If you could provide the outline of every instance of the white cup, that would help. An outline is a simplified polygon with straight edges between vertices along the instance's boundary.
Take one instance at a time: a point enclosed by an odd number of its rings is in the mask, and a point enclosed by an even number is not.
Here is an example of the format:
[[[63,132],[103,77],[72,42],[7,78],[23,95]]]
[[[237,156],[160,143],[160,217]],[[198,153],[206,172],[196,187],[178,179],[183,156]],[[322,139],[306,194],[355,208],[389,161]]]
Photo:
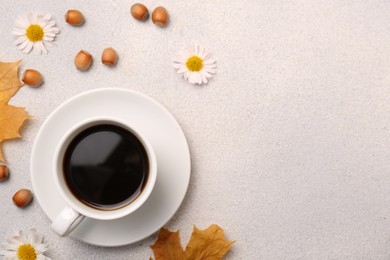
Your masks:
[[[116,118],[110,117],[93,117],[81,122],[69,130],[63,137],[58,145],[54,156],[53,171],[55,183],[59,192],[67,205],[59,214],[54,221],[51,226],[56,233],[61,236],[67,236],[82,220],[85,217],[101,220],[111,220],[124,217],[132,213],[144,204],[154,188],[157,176],[157,163],[154,151],[148,140],[138,131],[127,123]],[[102,210],[94,208],[85,204],[75,197],[68,187],[63,172],[63,161],[66,150],[70,143],[79,133],[88,128],[102,124],[111,124],[126,129],[137,137],[145,149],[149,163],[149,167],[148,178],[140,195],[134,200],[128,204],[120,208],[111,210]]]

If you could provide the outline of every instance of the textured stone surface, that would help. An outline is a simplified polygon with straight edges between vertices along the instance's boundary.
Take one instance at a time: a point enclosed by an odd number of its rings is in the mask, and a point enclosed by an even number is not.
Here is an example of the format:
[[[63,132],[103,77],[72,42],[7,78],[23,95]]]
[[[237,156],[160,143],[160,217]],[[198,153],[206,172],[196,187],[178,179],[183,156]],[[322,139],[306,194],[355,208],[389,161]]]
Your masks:
[[[148,247],[156,238],[156,234],[136,244],[118,248],[101,248],[84,244],[69,238],[59,238],[49,229],[50,222],[36,202],[22,210],[12,206],[11,196],[20,188],[31,188],[29,162],[32,145],[39,128],[50,112],[73,95],[95,88],[118,87],[140,91],[158,100],[170,110],[182,126],[190,145],[193,166],[190,187],[183,205],[166,227],[175,230],[180,228],[183,244],[188,241],[194,223],[203,229],[214,222],[224,228],[228,238],[237,240],[225,259],[390,259],[390,253],[390,37],[390,2],[385,0],[369,1],[312,0],[290,1],[221,1],[192,0],[182,1],[143,1],[150,11],[159,4],[165,6],[171,14],[171,22],[166,29],[157,28],[150,20],[142,24],[131,17],[129,9],[132,2],[116,0],[104,1],[21,1],[1,0],[0,45],[0,61],[11,61],[23,58],[22,69],[33,68],[42,72],[46,83],[39,89],[22,88],[11,103],[23,106],[34,116],[24,128],[22,139],[8,142],[3,146],[12,172],[10,180],[0,184],[0,237],[1,241],[14,230],[32,227],[45,234],[52,259],[148,259],[152,252]],[[48,55],[24,54],[14,46],[11,30],[17,16],[32,10],[52,14],[61,29],[61,33]],[[198,42],[211,48],[218,63],[218,74],[205,87],[193,87],[177,76],[171,66],[171,58],[180,46]],[[81,74],[73,67],[73,57],[82,48],[93,54],[95,61],[90,71]],[[68,9],[79,9],[85,14],[86,23],[80,28],[69,27],[62,18]],[[101,51],[111,45],[119,54],[118,66],[111,69],[100,64]]]

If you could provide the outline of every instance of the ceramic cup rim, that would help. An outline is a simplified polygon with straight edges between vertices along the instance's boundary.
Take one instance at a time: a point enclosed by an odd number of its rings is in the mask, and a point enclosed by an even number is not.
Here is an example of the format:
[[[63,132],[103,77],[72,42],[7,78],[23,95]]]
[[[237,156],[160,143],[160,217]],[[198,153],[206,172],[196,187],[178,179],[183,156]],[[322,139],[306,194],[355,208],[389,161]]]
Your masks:
[[[133,126],[123,120],[109,116],[94,116],[96,117],[91,117],[78,123],[68,130],[62,137],[55,150],[53,164],[53,171],[55,183],[59,192],[64,200],[66,201],[66,204],[84,216],[100,220],[109,220],[121,218],[130,214],[135,211],[144,204],[152,192],[154,188],[157,177],[157,162],[154,150],[147,138],[138,130]],[[112,124],[123,128],[129,131],[137,137],[144,147],[148,157],[149,165],[149,172],[147,181],[144,188],[139,196],[134,200],[128,204],[120,208],[111,210],[102,210],[96,209],[85,204],[75,197],[66,184],[63,172],[63,159],[66,149],[75,136],[82,131],[90,127],[102,124]]]

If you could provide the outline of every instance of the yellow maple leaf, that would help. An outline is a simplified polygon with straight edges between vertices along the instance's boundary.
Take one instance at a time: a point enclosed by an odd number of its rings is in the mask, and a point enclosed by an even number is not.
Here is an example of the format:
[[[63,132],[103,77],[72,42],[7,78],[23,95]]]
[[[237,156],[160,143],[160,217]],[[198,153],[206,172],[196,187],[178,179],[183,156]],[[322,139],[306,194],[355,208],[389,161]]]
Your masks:
[[[15,94],[20,88],[22,85],[18,77],[18,73],[19,65],[21,61],[17,61],[15,62],[0,62],[0,103],[7,103]]]
[[[1,142],[7,139],[17,138],[20,137],[19,130],[20,128],[23,124],[25,120],[29,118],[29,116],[26,112],[24,108],[20,107],[16,107],[6,104],[4,104],[0,103],[0,142]]]
[[[0,161],[5,162],[1,147],[3,141],[9,139],[18,138],[20,137],[19,130],[23,124],[25,120],[29,117],[24,108],[8,105],[9,100],[15,95],[22,85],[18,77],[18,73],[20,61],[14,62],[0,62]]]
[[[152,249],[156,260],[170,260],[174,259],[176,260],[180,260],[184,259],[184,252],[182,247],[180,243],[179,232],[171,232],[164,228],[162,228],[159,233],[158,238],[154,245],[151,246]]]
[[[184,253],[180,243],[179,232],[171,232],[163,228],[161,229],[157,240],[154,245],[151,246],[156,260],[218,260],[222,258],[230,248],[235,241],[225,240],[224,230],[215,224],[214,224],[204,230],[200,230],[195,226],[188,244]]]
[[[222,258],[230,248],[234,241],[227,240],[225,239],[224,230],[217,225],[214,224],[204,230],[200,230],[195,226],[188,244],[185,251],[185,258],[195,260],[213,260],[222,259]]]

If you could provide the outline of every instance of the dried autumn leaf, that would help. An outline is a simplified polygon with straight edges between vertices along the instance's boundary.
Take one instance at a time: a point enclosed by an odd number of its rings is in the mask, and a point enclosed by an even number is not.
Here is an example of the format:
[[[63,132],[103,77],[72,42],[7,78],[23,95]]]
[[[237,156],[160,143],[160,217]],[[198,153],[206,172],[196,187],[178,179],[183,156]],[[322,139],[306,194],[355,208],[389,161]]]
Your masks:
[[[19,130],[23,124],[25,120],[29,118],[29,116],[26,112],[24,108],[11,106],[7,104],[0,103],[0,143],[7,139],[11,139],[20,137]],[[0,161],[4,161],[1,151],[1,146],[0,149]]]
[[[184,256],[184,252],[182,247],[180,243],[179,232],[171,232],[168,230],[164,228],[162,228],[159,233],[158,238],[154,245],[151,246],[152,249],[156,260],[181,260],[185,259]]]
[[[188,244],[185,251],[185,259],[198,260],[207,260],[222,259],[222,258],[230,248],[234,241],[226,240],[224,234],[224,230],[217,225],[213,224],[205,230],[200,230],[195,226]]]
[[[151,246],[156,260],[218,260],[222,258],[230,248],[234,241],[226,240],[225,238],[223,229],[214,224],[204,230],[199,230],[195,226],[188,244],[184,253],[180,243],[179,232],[170,232],[169,230],[162,228],[154,245]]]
[[[4,104],[8,102],[15,94],[19,89],[22,85],[22,84],[19,79],[18,76],[19,65],[21,61],[17,61],[15,62],[0,62],[0,103]]]
[[[5,161],[3,156],[2,149],[2,144],[0,141],[0,161],[4,161],[3,162]]]

